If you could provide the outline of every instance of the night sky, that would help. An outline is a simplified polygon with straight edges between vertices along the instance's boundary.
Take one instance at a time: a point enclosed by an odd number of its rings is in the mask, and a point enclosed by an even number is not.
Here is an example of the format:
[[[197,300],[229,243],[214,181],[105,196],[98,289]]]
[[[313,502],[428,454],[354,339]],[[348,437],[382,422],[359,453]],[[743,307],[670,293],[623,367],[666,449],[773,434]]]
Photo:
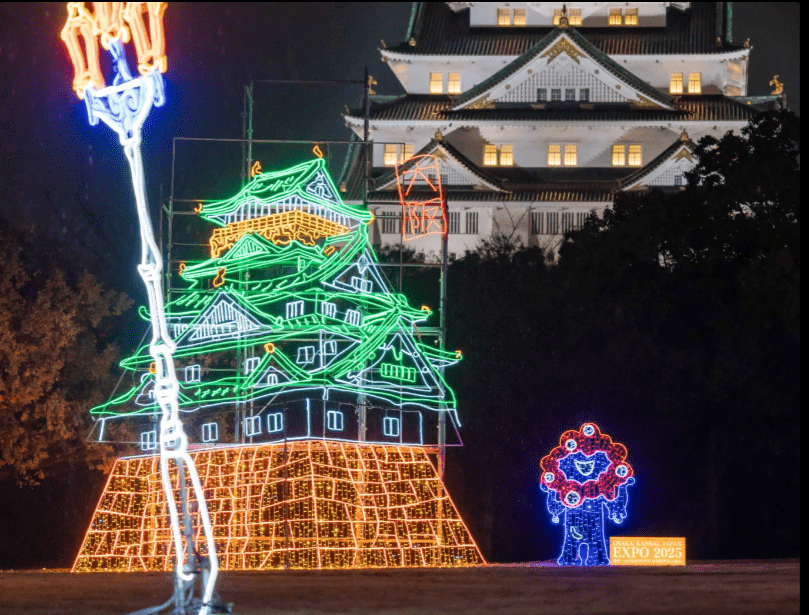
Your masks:
[[[135,275],[137,229],[128,171],[119,144],[105,126],[89,127],[84,106],[71,92],[72,68],[59,34],[66,18],[65,3],[0,3],[0,123],[2,127],[0,178],[0,216],[19,225],[34,225],[61,239],[68,253],[86,252],[89,266],[105,263],[102,273],[114,277],[120,288],[139,299],[140,280]],[[411,3],[170,3],[166,16],[168,71],[166,75],[168,105],[152,111],[145,129],[145,156],[151,204],[170,195],[172,137],[240,138],[243,85],[251,79],[361,79],[365,65],[378,82],[377,93],[402,92],[390,70],[379,59],[380,39],[392,44],[403,40],[411,9]],[[256,139],[345,139],[350,136],[340,115],[344,105],[358,106],[361,86],[257,86],[256,91]],[[769,81],[776,72],[785,84],[789,106],[799,114],[799,3],[734,3],[734,41],[750,38],[752,46],[749,95],[770,93]],[[178,148],[178,174],[188,184],[195,168],[238,159],[237,145],[209,144],[188,149]],[[232,185],[238,187],[238,167],[231,164]],[[225,195],[198,195],[209,187],[190,187],[197,197]]]

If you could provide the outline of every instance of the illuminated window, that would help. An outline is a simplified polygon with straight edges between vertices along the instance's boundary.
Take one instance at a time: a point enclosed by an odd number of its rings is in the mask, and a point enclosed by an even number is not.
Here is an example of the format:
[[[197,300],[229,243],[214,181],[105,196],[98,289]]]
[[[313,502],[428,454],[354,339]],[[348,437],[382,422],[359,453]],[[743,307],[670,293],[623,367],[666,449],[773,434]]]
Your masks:
[[[689,73],[688,84],[688,94],[701,94],[701,73]]]
[[[449,212],[449,223],[448,232],[451,234],[460,234],[460,212]]]
[[[397,146],[394,144],[385,144],[384,149],[384,158],[383,162],[385,166],[395,166],[397,159]]]
[[[485,145],[484,148],[484,161],[483,159],[484,166],[496,166],[498,162],[497,151],[497,145]]]
[[[323,315],[333,318],[336,316],[336,304],[332,302],[322,302],[320,305],[320,310]]]
[[[355,326],[359,326],[361,321],[361,315],[359,311],[355,310],[347,309],[345,315],[345,322],[350,325]]]
[[[308,364],[314,362],[314,346],[306,346],[298,348],[296,363],[300,364]]]
[[[537,101],[541,102],[549,100],[548,99],[547,88],[539,88],[537,91]]]
[[[267,429],[268,433],[275,433],[279,432],[283,430],[283,413],[278,412],[276,413],[272,413],[267,416]]]
[[[572,8],[568,9],[568,13],[569,25],[574,26],[582,26],[581,8]]]
[[[575,88],[566,88],[565,91],[565,101],[575,101],[576,99],[576,92]]]
[[[670,80],[670,94],[683,94],[683,73],[672,73]]]
[[[550,144],[548,147],[548,166],[561,166],[561,146],[557,144]]]
[[[400,433],[400,423],[398,418],[390,417],[385,417],[383,421],[383,434],[388,437],[398,437]]]
[[[511,26],[510,17],[510,13],[509,9],[505,8],[498,8],[497,13],[497,26]]]
[[[371,292],[372,288],[372,283],[370,280],[366,280],[357,276],[351,276],[351,284],[354,289],[363,292]]]
[[[259,416],[254,416],[252,417],[246,417],[244,420],[244,434],[249,437],[262,434],[261,417]]]
[[[638,8],[629,8],[625,10],[624,25],[631,26],[638,26]]]
[[[558,26],[560,22],[560,18],[562,13],[562,9],[554,9],[553,20],[553,24],[554,26]]]
[[[513,24],[515,26],[526,26],[526,9],[514,9],[514,13]]]
[[[642,165],[642,154],[641,145],[629,145],[628,152],[628,165],[638,167]]]
[[[413,154],[413,148],[412,144],[404,144],[403,147],[401,159],[401,162],[404,162],[412,158]]]
[[[555,89],[551,89],[551,101],[561,101],[561,89],[557,88],[553,88]]]
[[[625,166],[625,157],[626,149],[624,145],[612,145],[612,166]]]
[[[500,166],[513,166],[513,145],[502,145],[500,149]]]
[[[466,212],[466,234],[478,234],[478,212]]]
[[[461,92],[460,73],[449,73],[448,78],[448,88],[447,90],[449,94],[460,94]]]
[[[248,375],[254,371],[258,365],[260,361],[260,357],[252,357],[244,360],[244,371],[245,375]]]
[[[185,382],[200,382],[201,376],[201,370],[200,365],[196,364],[197,365],[190,365],[185,367],[184,374],[185,378]]]
[[[680,186],[684,185],[684,177],[682,174],[678,174],[674,176],[674,185],[676,186]]]
[[[608,23],[612,26],[617,26],[622,25],[622,16],[620,8],[611,8],[609,14],[609,18]]]
[[[218,424],[214,422],[212,423],[206,423],[202,425],[202,441],[207,443],[208,442],[214,442],[218,441]]]
[[[294,301],[286,304],[286,318],[288,319],[295,318],[304,314],[304,301]]]
[[[565,145],[564,152],[564,166],[577,166],[577,145]]]
[[[140,449],[144,451],[157,450],[157,432],[153,430],[154,431],[141,432],[140,437]]]
[[[430,73],[430,90],[429,90],[431,94],[443,94],[443,77],[441,73]]]
[[[579,91],[579,100],[583,102],[589,102],[590,98],[590,92],[589,88],[581,88]]]
[[[327,428],[332,431],[344,431],[344,416],[342,412],[333,410],[329,410],[331,411],[327,411]]]

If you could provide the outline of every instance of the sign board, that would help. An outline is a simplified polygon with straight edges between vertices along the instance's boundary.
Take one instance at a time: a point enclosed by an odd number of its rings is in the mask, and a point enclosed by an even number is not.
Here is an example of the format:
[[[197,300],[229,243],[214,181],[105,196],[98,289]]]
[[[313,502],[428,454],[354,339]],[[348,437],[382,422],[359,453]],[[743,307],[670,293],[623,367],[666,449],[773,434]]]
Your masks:
[[[615,565],[642,566],[685,566],[686,545],[684,537],[621,537],[610,537],[610,564]]]

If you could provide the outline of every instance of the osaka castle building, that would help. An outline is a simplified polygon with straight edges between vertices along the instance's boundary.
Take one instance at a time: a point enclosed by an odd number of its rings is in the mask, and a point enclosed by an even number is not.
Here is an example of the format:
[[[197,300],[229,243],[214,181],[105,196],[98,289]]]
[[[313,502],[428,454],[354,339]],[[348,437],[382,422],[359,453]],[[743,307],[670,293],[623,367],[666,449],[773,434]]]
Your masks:
[[[747,97],[749,45],[732,42],[732,2],[547,3],[416,2],[403,42],[379,50],[407,93],[395,96],[372,95],[368,116],[373,155],[366,202],[376,216],[371,239],[379,245],[399,245],[402,239],[396,167],[406,168],[410,158],[422,153],[436,156],[447,201],[448,251],[459,255],[495,233],[527,245],[555,249],[565,232],[580,227],[589,212],[609,208],[618,190],[681,189],[685,172],[695,164],[693,152],[699,138],[739,130],[764,106],[778,105],[777,96]],[[361,147],[357,146],[347,161],[339,186],[347,203],[362,203],[365,186]],[[362,139],[365,117],[363,108],[346,112],[346,124]],[[423,237],[406,244],[409,248],[434,254],[438,245],[434,238]]]

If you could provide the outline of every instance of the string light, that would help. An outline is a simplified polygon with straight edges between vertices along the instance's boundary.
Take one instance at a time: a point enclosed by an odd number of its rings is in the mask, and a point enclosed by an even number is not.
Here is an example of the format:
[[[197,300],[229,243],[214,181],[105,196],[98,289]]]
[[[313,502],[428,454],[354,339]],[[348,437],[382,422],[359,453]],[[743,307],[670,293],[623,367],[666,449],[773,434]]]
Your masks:
[[[221,568],[227,570],[263,570],[277,568],[346,568],[436,566],[469,566],[485,562],[423,448],[309,440],[297,442],[209,449],[191,453],[204,484]],[[121,572],[170,570],[174,556],[164,496],[159,487],[159,459],[155,457],[120,458],[113,469],[72,570],[76,572],[107,571]],[[204,553],[198,515],[193,515],[194,534]],[[177,498],[176,467],[172,467],[172,481]],[[194,493],[189,489],[192,511],[197,507]]]
[[[440,234],[446,238],[447,230],[446,202],[441,182],[441,172],[438,158],[433,155],[418,155],[410,158],[401,165],[396,164],[395,169],[398,193],[403,212],[402,237],[406,241],[434,234]]]
[[[627,449],[623,444],[613,443],[610,436],[601,433],[597,425],[586,422],[579,431],[571,430],[562,433],[559,445],[541,460],[540,489],[548,494],[546,504],[554,524],[562,521],[565,530],[562,551],[556,562],[560,565],[610,565],[605,538],[605,511],[609,521],[620,525],[626,517],[628,500],[627,488],[635,482],[632,466],[626,463]]]

